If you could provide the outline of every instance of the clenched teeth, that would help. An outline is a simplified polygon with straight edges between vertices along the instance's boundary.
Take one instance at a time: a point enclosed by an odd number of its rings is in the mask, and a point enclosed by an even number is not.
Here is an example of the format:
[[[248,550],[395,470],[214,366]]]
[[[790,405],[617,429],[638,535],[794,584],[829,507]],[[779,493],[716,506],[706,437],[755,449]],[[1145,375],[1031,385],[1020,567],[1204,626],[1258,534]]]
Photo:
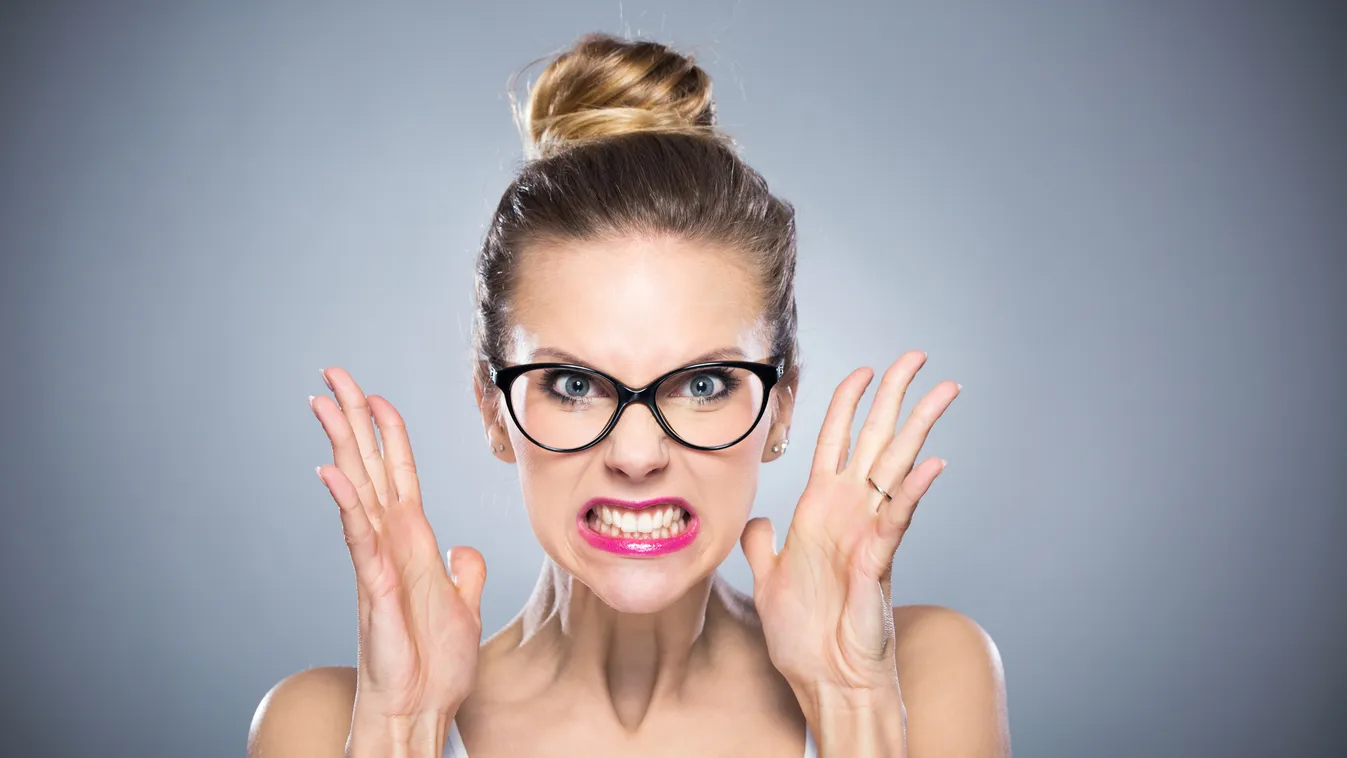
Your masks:
[[[614,506],[602,505],[591,509],[586,518],[590,529],[606,536],[634,539],[651,539],[666,538],[680,534],[686,529],[689,520],[685,511],[679,506],[656,506],[639,510],[626,509]]]

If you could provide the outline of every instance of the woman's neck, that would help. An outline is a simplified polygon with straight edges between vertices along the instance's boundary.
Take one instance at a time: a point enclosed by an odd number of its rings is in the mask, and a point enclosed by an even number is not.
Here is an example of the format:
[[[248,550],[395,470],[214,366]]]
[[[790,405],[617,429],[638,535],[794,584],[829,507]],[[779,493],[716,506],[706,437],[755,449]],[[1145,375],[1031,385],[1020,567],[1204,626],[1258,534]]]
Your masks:
[[[636,729],[656,699],[678,698],[694,675],[711,667],[717,631],[727,617],[733,591],[715,574],[693,585],[683,597],[667,608],[654,614],[633,614],[616,611],[550,559],[545,559],[537,584],[528,602],[513,623],[515,652],[526,654],[530,668],[550,679],[549,689],[559,684],[606,695],[619,721],[628,729]]]

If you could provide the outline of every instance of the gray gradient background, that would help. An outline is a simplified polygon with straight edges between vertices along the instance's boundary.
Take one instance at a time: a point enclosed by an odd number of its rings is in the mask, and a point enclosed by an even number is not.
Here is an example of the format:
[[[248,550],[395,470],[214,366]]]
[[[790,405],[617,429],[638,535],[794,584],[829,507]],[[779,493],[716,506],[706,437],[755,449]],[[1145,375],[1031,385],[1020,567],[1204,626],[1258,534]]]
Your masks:
[[[12,422],[3,453],[3,753],[7,755],[240,756],[257,700],[281,677],[306,667],[355,661],[353,579],[334,504],[311,470],[331,454],[304,397],[324,390],[317,369],[338,363],[407,417],[440,544],[474,544],[490,566],[483,613],[489,633],[509,619],[533,586],[541,555],[521,508],[514,470],[489,457],[467,379],[470,270],[490,212],[522,154],[503,97],[509,72],[593,29],[649,35],[694,53],[715,79],[723,123],[799,215],[801,332],[806,370],[791,454],[766,469],[757,508],[785,529],[831,389],[856,365],[884,366],[907,348],[931,351],[913,396],[949,377],[965,387],[922,451],[951,461],[922,504],[894,569],[897,602],[946,604],[975,617],[994,637],[1004,658],[1017,756],[1343,755],[1344,661],[1344,347],[1347,169],[1343,16],[1324,5],[1119,3],[952,4],[656,3],[604,1],[484,4],[6,4],[0,19],[0,242],[3,249],[4,393]],[[751,586],[737,550],[725,567],[737,586]]]

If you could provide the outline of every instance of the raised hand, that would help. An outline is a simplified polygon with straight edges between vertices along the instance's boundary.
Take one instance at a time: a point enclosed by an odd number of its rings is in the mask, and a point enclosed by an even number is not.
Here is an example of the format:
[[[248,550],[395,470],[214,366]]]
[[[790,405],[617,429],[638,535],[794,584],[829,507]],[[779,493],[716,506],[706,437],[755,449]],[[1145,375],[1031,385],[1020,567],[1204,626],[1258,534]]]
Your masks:
[[[339,507],[345,538],[356,573],[358,618],[357,692],[353,723],[387,720],[419,723],[453,715],[472,687],[481,636],[480,599],[485,577],[484,560],[474,548],[453,548],[448,573],[422,506],[417,473],[405,425],[397,409],[379,395],[366,395],[345,370],[333,367],[322,373],[337,402],[323,395],[309,401],[331,442],[335,465],[319,466],[317,472]]]
[[[894,431],[907,387],[925,361],[925,353],[912,350],[897,360],[885,374],[850,457],[851,427],[859,401],[874,374],[867,368],[850,374],[835,391],[820,432],[807,487],[798,503],[780,554],[774,552],[773,528],[765,517],[750,520],[740,541],[754,577],[754,599],[762,624],[771,660],[800,695],[821,690],[865,692],[896,686],[893,646],[894,628],[889,588],[892,561],[919,501],[945,465],[938,457],[913,465],[931,427],[958,394],[959,385],[943,381],[919,401],[899,432]],[[867,479],[892,496],[887,499]]]

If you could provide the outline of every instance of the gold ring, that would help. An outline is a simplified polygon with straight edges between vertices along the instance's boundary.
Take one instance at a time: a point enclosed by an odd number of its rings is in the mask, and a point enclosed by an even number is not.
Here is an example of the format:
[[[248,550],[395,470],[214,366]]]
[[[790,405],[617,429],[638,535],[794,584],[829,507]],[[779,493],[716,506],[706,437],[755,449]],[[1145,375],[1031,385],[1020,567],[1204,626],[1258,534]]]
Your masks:
[[[867,477],[867,481],[870,485],[873,488],[883,496],[885,500],[890,501],[893,499],[891,495],[874,482],[872,478]]]

